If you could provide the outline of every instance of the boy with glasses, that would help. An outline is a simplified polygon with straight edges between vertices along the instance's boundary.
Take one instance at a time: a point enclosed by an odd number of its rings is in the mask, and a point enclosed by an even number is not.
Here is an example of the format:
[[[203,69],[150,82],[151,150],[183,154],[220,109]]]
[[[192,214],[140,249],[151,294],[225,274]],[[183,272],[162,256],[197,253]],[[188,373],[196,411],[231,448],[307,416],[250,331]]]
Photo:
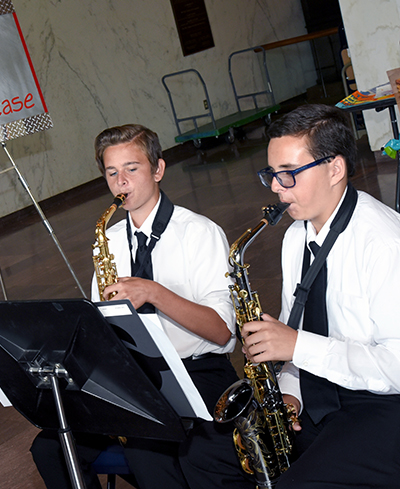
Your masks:
[[[261,321],[245,324],[242,330],[246,355],[252,362],[285,361],[279,380],[285,402],[294,404],[302,422],[293,426],[300,456],[281,477],[276,488],[316,489],[398,487],[400,478],[400,423],[397,415],[400,405],[400,302],[398,298],[400,287],[400,215],[364,192],[356,191],[347,179],[353,175],[356,161],[356,143],[345,113],[336,108],[322,105],[304,105],[285,115],[269,127],[268,167],[258,172],[262,183],[276,193],[281,201],[290,204],[287,211],[295,221],[285,234],[282,251],[282,308],[279,321],[264,313]],[[311,274],[315,280],[309,289]]]

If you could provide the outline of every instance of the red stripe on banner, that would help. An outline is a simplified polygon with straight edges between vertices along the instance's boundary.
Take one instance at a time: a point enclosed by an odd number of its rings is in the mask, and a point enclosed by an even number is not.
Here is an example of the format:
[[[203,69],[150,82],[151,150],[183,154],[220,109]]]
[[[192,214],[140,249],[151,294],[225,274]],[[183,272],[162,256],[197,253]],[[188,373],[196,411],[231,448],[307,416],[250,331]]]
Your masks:
[[[41,90],[35,71],[25,42],[22,31],[19,24],[17,16],[15,12],[14,11],[12,15],[13,15],[16,26],[23,46],[31,71],[42,103],[42,106],[47,114],[48,110]]]

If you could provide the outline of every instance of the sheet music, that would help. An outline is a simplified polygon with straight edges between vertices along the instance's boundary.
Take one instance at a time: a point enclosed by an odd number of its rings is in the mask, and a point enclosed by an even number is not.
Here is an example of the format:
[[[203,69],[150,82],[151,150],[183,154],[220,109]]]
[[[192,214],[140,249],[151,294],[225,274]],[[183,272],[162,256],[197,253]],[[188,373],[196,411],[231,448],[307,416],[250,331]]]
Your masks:
[[[213,420],[199,392],[194,384],[177,352],[167,336],[164,332],[158,317],[156,314],[137,314],[130,302],[126,301],[109,301],[96,304],[104,317],[118,321],[118,317],[139,317],[167,364],[176,379],[192,409],[196,417],[209,421]],[[173,407],[175,400],[172,395],[168,400],[168,392],[162,392]]]
[[[4,407],[8,407],[12,406],[11,402],[9,400],[1,389],[0,390],[0,402],[3,406]]]

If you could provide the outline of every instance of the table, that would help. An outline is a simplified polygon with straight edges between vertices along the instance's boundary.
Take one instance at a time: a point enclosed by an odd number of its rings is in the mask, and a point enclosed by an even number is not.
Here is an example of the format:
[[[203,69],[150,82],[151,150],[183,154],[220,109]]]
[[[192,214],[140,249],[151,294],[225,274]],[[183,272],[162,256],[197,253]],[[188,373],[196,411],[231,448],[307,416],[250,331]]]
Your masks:
[[[399,131],[395,109],[396,104],[396,100],[394,96],[392,97],[383,99],[372,102],[361,103],[353,105],[339,108],[348,112],[359,112],[359,111],[375,109],[375,111],[379,112],[386,109],[389,109],[389,112],[394,139],[399,139]],[[395,208],[397,212],[400,212],[400,160],[399,153],[397,153],[397,168],[396,187]]]
[[[338,27],[333,27],[335,28],[331,28],[311,33],[282,40],[264,44],[259,46],[265,50],[269,50],[278,48],[299,43],[303,42],[310,41],[310,43],[316,65],[317,70],[320,76],[321,82],[325,97],[326,99],[327,95],[325,85],[323,77],[322,69],[320,65],[318,55],[314,44],[314,40],[320,38],[339,34],[338,33]]]

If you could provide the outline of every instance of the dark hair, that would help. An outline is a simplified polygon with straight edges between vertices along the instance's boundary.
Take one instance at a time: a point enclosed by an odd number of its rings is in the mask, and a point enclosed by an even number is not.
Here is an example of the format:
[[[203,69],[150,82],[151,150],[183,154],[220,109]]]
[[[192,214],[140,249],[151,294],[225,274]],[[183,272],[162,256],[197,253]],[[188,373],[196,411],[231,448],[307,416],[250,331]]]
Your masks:
[[[269,126],[266,132],[268,139],[279,138],[285,136],[289,136],[300,137],[307,136],[308,140],[308,149],[310,153],[315,160],[331,155],[335,156],[339,155],[343,156],[346,162],[348,176],[353,176],[355,169],[357,150],[356,142],[353,132],[347,113],[336,107],[319,104],[307,104],[298,107],[289,113],[284,115]]]
[[[139,124],[127,124],[125,125],[112,127],[104,130],[96,137],[94,145],[95,149],[95,158],[100,171],[104,177],[105,171],[103,156],[105,151],[108,147],[131,142],[138,146],[145,154],[150,162],[152,173],[156,171],[158,167],[158,162],[162,157],[162,151],[158,136],[155,132]]]

